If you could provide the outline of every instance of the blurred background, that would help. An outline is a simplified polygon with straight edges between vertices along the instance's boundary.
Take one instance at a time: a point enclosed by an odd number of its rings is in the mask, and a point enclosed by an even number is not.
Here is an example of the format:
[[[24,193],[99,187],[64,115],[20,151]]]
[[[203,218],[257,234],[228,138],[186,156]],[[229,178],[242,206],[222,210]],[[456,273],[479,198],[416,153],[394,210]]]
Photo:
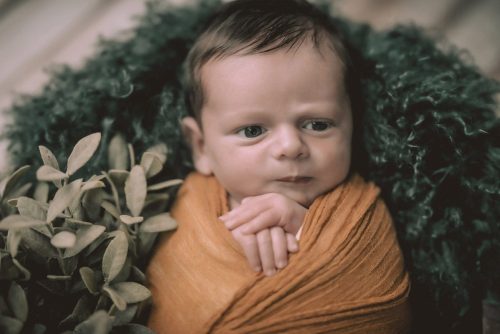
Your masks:
[[[4,113],[19,94],[36,94],[49,79],[46,69],[58,64],[68,64],[75,67],[81,66],[87,58],[93,54],[98,39],[102,37],[126,38],[128,30],[136,24],[136,18],[143,13],[147,0],[0,0],[0,134],[6,126],[7,117]],[[354,21],[367,23],[380,31],[399,23],[414,23],[425,28],[429,34],[438,38],[444,38],[461,49],[467,50],[465,56],[473,60],[485,75],[500,80],[500,0],[331,0],[338,12]],[[5,142],[0,142],[0,179],[9,171],[9,165]],[[191,2],[196,0],[161,0],[174,6]]]

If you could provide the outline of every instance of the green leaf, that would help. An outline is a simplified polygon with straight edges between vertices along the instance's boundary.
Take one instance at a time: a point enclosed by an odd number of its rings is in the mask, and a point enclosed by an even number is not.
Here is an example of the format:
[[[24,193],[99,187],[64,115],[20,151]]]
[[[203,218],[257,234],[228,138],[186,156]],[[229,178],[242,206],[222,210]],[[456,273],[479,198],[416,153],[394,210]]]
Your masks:
[[[15,282],[12,282],[8,293],[7,301],[12,312],[17,319],[24,323],[27,319],[28,313],[28,305],[27,298],[25,292],[22,287]]]
[[[7,248],[9,252],[13,258],[17,256],[17,253],[19,245],[21,241],[22,237],[21,233],[18,230],[12,229],[8,231],[7,238]]]
[[[102,269],[105,281],[110,282],[118,275],[122,268],[126,260],[128,251],[128,241],[125,233],[121,231],[116,231],[118,232],[114,239],[109,243],[105,251],[102,262]]]
[[[65,221],[70,227],[76,228],[92,226],[93,225],[92,223],[76,219],[70,218],[66,218]]]
[[[144,218],[140,216],[138,217],[134,217],[127,215],[120,215],[119,217],[122,222],[127,225],[130,225],[140,223],[144,220]]]
[[[43,162],[44,162],[44,164],[54,168],[54,169],[59,170],[60,170],[58,162],[55,156],[51,151],[51,150],[44,146],[40,145],[39,147],[39,151]]]
[[[6,201],[8,205],[12,207],[16,207],[17,205],[18,198],[12,198]]]
[[[61,181],[68,178],[68,175],[58,170],[53,167],[47,165],[43,165],[36,171],[36,176],[39,181]]]
[[[92,221],[99,221],[101,218],[100,211],[101,203],[107,195],[103,190],[98,188],[99,189],[92,189],[86,192],[82,200],[82,204],[88,217]]]
[[[7,334],[19,334],[21,331],[23,327],[23,323],[20,321],[18,319],[3,315],[0,315],[0,333]]]
[[[132,279],[139,282],[145,285],[147,281],[146,276],[140,269],[135,266],[132,266],[131,269],[131,279]]]
[[[123,311],[126,309],[127,304],[125,300],[112,288],[109,286],[105,286],[104,285],[103,290],[110,298],[111,299],[118,310]]]
[[[0,221],[0,231],[4,230],[15,229],[25,229],[30,227],[43,225],[47,225],[47,222],[34,219],[30,217],[18,215],[11,215]]]
[[[41,202],[35,200],[28,197],[20,196],[17,200],[16,206],[19,212],[23,216],[30,217],[37,220],[46,221],[47,212],[48,208],[48,204]]]
[[[116,134],[111,140],[108,147],[108,165],[110,169],[117,169],[126,170],[128,167],[128,151],[127,144],[124,138],[121,134]]]
[[[48,203],[49,189],[49,184],[45,182],[38,182],[35,188],[33,196],[33,199],[40,202],[44,203]]]
[[[84,251],[84,252],[83,256],[87,258],[89,260],[89,264],[92,263],[100,263],[102,262],[102,258],[103,252],[99,251],[100,252],[94,252],[99,248],[101,248],[101,245],[107,240],[111,238],[110,233],[103,233],[88,246]],[[92,259],[90,258],[91,254],[95,254],[93,255],[98,259],[95,261],[91,261]]]
[[[14,189],[12,193],[11,192],[12,197],[16,197],[25,196],[28,192],[31,189],[32,185],[30,182],[19,187]]]
[[[140,226],[139,231],[142,232],[153,233],[165,231],[169,231],[174,229],[178,226],[176,222],[169,213],[163,213],[158,215],[151,217],[145,220]]]
[[[102,181],[98,180],[89,180],[91,181],[84,182],[83,186],[81,190],[83,191],[87,191],[91,189],[104,188],[105,186],[105,185]]]
[[[55,281],[68,281],[72,279],[72,276],[68,275],[46,275],[47,279]]]
[[[120,214],[118,210],[115,205],[110,202],[106,201],[104,201],[101,203],[101,207],[104,209],[114,217],[117,219],[120,219]]]
[[[80,187],[80,191],[76,194],[71,202],[68,206],[67,208],[71,217],[77,219],[82,219],[84,215],[82,213],[82,196],[84,195],[84,191]]]
[[[40,154],[45,165],[49,166],[53,168],[58,171],[60,171],[60,169],[59,165],[55,156],[49,149],[44,146],[39,146],[39,148]],[[54,184],[59,188],[63,185],[62,184],[60,180],[53,180]]]
[[[76,326],[73,333],[76,334],[107,334],[111,331],[113,321],[110,315],[109,316],[105,310],[99,310],[90,316],[88,319]]]
[[[159,212],[164,212],[166,209],[170,197],[168,193],[149,193],[146,198],[145,202],[144,207],[149,209],[150,208],[154,207],[155,210]]]
[[[146,198],[147,192],[147,185],[145,176],[143,168],[137,165],[133,167],[127,180],[125,183],[125,187],[126,203],[133,217],[134,216],[140,216]]]
[[[126,170],[111,169],[108,173],[109,176],[115,185],[116,187],[121,188],[124,186],[125,182],[129,176],[130,172]]]
[[[113,280],[114,283],[121,282],[125,281],[129,279],[132,265],[132,257],[137,259],[137,256],[133,255],[129,255],[129,256],[126,260],[122,268],[118,274]],[[129,245],[129,248],[131,252],[134,247]],[[134,242],[130,240],[129,240],[129,242]]]
[[[138,304],[131,304],[133,305],[128,305],[124,311],[117,311],[114,315],[115,318],[113,323],[113,327],[123,325],[131,322],[135,316],[137,312],[138,308]]]
[[[127,145],[129,151],[130,165],[130,166],[134,166],[136,164],[135,161],[135,152],[133,146],[130,144]]]
[[[31,272],[20,263],[16,258],[12,258],[12,262],[21,272],[24,276],[23,280],[28,281],[30,280],[31,276]]]
[[[61,231],[52,237],[51,242],[52,245],[57,248],[64,249],[70,248],[74,246],[76,242],[76,236],[74,233],[67,231]]]
[[[49,228],[48,229],[49,224],[44,225],[32,226],[31,229],[45,236],[50,240],[50,237],[51,239],[53,235]]]
[[[137,236],[139,240],[138,244],[138,248],[139,256],[141,257],[148,256],[155,242],[158,235],[158,233],[146,233],[140,232]]]
[[[50,244],[50,239],[45,235],[33,229],[22,229],[20,231],[22,240],[22,244],[26,245],[35,255],[40,256],[46,258],[53,258],[58,256],[57,250]]]
[[[127,303],[137,303],[146,300],[151,296],[151,291],[144,286],[138,283],[134,282],[121,282],[111,285],[111,286],[123,299]]]
[[[94,241],[105,231],[105,227],[100,225],[93,225],[89,227],[81,227],[76,233],[76,242],[74,246],[65,250],[64,257],[65,258],[71,257],[76,255],[80,253],[84,248],[88,246]]]
[[[161,159],[156,153],[150,152],[145,152],[142,156],[140,165],[142,166],[145,172],[146,178],[150,178],[158,174],[163,168],[163,163],[162,165]]]
[[[167,159],[168,152],[168,148],[164,143],[160,143],[158,144],[153,146],[147,149],[146,152],[151,152],[156,154],[160,159],[162,164],[166,164],[165,163]]]
[[[148,191],[154,191],[166,189],[171,187],[179,185],[183,183],[183,180],[181,179],[174,179],[170,180],[152,185],[147,188]]]
[[[7,199],[11,197],[12,197],[12,193],[15,189],[16,188],[18,183],[22,178],[28,171],[30,167],[29,165],[25,165],[16,170],[16,171],[9,176],[5,184],[4,190],[2,195],[3,199]]]
[[[96,295],[99,293],[95,274],[93,270],[91,268],[87,267],[81,267],[79,271],[79,272],[86,287],[91,294]]]
[[[68,159],[67,166],[67,170],[65,174],[72,175],[79,169],[88,162],[96,150],[99,144],[101,137],[101,133],[94,133],[83,138],[78,141],[70,155]]]
[[[50,203],[47,215],[47,222],[51,222],[70,205],[76,196],[78,196],[80,191],[82,181],[83,180],[79,179],[74,181],[69,184],[64,186],[57,191],[51,203]]]

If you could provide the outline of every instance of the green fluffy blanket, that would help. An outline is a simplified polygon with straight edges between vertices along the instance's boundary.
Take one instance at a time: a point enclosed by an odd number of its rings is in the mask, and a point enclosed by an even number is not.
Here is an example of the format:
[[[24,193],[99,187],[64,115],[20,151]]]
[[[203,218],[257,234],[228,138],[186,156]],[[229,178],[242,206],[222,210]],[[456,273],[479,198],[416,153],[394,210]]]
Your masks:
[[[385,199],[394,217],[413,282],[413,300],[416,331],[439,332],[463,331],[476,332],[480,327],[481,301],[485,299],[500,302],[500,204],[500,121],[495,115],[494,94],[500,91],[499,83],[483,77],[473,65],[465,63],[457,50],[442,51],[415,26],[400,26],[384,32],[376,32],[366,26],[357,25],[335,17],[350,41],[353,59],[361,79],[361,95],[365,111],[362,126],[362,174],[380,185]],[[103,41],[97,54],[80,70],[62,67],[53,73],[53,78],[40,95],[21,98],[10,111],[14,120],[5,135],[11,142],[10,151],[16,164],[40,165],[37,148],[41,144],[60,154],[61,163],[78,139],[93,132],[102,131],[105,144],[115,132],[122,132],[139,151],[158,141],[167,142],[169,149],[168,171],[173,176],[184,176],[191,168],[188,151],[181,138],[179,120],[185,113],[180,81],[182,63],[191,44],[217,3],[213,1],[204,1],[194,8],[166,8],[152,1],[130,39],[123,41]],[[102,149],[84,173],[101,170],[105,164],[105,153]]]

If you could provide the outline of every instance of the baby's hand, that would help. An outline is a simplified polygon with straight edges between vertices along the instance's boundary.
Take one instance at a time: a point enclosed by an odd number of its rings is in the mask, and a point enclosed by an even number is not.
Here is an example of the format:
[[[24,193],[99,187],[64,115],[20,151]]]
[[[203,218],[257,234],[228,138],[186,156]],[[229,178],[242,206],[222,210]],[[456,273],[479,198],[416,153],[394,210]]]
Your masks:
[[[242,232],[243,225],[232,230],[231,232],[236,241],[241,245],[252,269],[257,272],[263,271],[266,276],[271,276],[275,274],[277,270],[284,268],[288,262],[288,252],[296,252],[298,249],[297,241],[294,235],[287,233],[280,227],[267,228],[260,231],[255,234],[246,234]]]
[[[301,225],[307,209],[282,194],[271,193],[258,196],[245,198],[240,206],[220,218],[232,233],[234,238],[240,243],[251,266],[256,271],[263,269],[265,274],[269,276],[274,274],[276,270],[285,267],[288,261],[288,252],[298,252],[298,245],[295,236]]]
[[[281,227],[287,232],[296,235],[300,228],[306,213],[307,209],[296,202],[285,196],[277,193],[268,193],[266,194],[252,197],[248,197],[242,200],[240,206],[227,213],[219,218],[224,222],[226,227],[231,230],[241,226],[243,234],[253,234],[264,229],[277,226]]]

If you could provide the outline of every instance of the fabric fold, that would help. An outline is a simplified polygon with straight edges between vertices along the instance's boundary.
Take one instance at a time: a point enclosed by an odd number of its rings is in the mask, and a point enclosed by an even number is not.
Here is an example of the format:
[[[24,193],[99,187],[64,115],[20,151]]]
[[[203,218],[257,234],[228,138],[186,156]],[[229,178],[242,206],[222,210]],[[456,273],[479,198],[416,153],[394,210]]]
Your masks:
[[[242,250],[217,217],[228,211],[226,193],[214,178],[193,173],[186,180],[178,194],[176,203],[171,212],[179,225],[178,230],[162,239],[150,263],[147,273],[153,296],[153,306],[149,326],[158,333],[329,333],[401,333],[409,330],[409,308],[408,303],[409,281],[390,215],[379,195],[379,190],[374,184],[365,182],[360,176],[355,175],[334,190],[317,198],[312,204],[304,220],[299,252],[290,256],[289,265],[272,277],[254,273],[249,267]]]

